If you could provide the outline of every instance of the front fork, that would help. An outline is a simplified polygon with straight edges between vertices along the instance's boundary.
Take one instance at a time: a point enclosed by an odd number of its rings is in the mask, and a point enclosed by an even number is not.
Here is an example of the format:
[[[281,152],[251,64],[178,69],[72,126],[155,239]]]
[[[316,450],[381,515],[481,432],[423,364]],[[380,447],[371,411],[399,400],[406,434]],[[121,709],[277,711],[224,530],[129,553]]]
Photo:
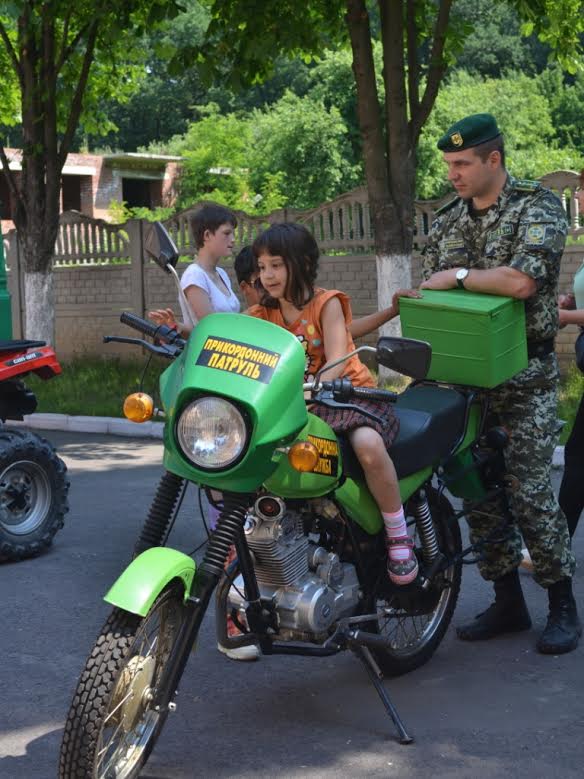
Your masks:
[[[185,607],[187,615],[164,670],[152,704],[156,710],[163,710],[169,707],[187,663],[191,649],[194,644],[214,590],[223,574],[230,547],[242,537],[247,510],[250,503],[250,496],[224,493],[224,506],[217,523],[216,529],[211,535],[204,558],[195,575],[190,595],[186,600]],[[253,597],[253,581],[257,591],[257,583],[254,578],[250,583],[252,590],[249,597]]]

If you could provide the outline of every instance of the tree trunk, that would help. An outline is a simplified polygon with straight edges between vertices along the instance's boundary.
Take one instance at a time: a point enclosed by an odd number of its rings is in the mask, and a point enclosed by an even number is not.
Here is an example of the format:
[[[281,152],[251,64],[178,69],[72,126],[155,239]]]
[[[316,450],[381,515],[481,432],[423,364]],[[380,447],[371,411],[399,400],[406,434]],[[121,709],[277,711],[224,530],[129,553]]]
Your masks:
[[[25,338],[33,340],[41,340],[54,345],[54,308],[53,275],[51,271],[45,273],[24,271],[25,319]]]
[[[34,174],[35,164],[30,167],[23,165],[23,187],[22,196],[26,211],[26,217],[23,224],[16,220],[16,225],[20,244],[25,283],[24,305],[25,309],[25,338],[44,340],[51,344],[55,343],[54,324],[54,305],[52,271],[52,262],[59,221],[58,212],[53,204],[58,201],[58,193],[48,191],[49,187],[39,182],[38,176]]]
[[[412,287],[411,264],[412,258],[411,254],[389,253],[376,255],[377,279],[377,296],[379,309],[385,308],[390,305],[393,294],[399,289],[407,289]],[[380,335],[387,336],[401,336],[401,327],[399,318],[394,318],[380,328]]]

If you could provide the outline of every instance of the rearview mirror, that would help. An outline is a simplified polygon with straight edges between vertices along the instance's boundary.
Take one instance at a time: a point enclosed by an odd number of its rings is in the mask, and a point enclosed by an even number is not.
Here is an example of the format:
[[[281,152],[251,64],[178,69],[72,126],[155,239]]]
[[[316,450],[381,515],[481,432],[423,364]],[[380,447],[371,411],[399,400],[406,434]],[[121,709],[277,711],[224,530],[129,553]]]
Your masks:
[[[383,337],[378,340],[376,352],[377,362],[383,366],[415,379],[425,379],[430,366],[432,351],[430,344],[426,342],[402,337]]]
[[[179,256],[178,249],[167,231],[160,222],[154,222],[149,225],[146,231],[144,243],[144,249],[148,256],[152,259],[164,270],[169,272],[167,265],[170,264],[173,268],[176,266]]]

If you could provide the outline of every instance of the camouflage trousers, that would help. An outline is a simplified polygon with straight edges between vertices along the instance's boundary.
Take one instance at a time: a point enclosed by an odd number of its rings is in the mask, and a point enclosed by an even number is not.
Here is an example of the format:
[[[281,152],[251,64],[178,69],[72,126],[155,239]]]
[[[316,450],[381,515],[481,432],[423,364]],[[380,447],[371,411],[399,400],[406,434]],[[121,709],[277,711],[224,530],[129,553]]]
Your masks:
[[[485,543],[481,551],[485,558],[479,564],[480,573],[485,579],[494,580],[513,570],[520,563],[522,546],[526,545],[534,565],[534,578],[542,587],[548,587],[560,579],[572,576],[575,566],[566,519],[553,492],[550,476],[552,458],[558,437],[557,402],[557,387],[535,388],[508,388],[504,386],[491,392],[488,426],[499,425],[505,428],[510,436],[504,455],[507,473],[517,477],[516,489],[508,491],[510,523],[501,534],[495,533],[496,543]],[[502,522],[502,502],[497,500],[482,505],[467,517],[472,543],[481,542]]]

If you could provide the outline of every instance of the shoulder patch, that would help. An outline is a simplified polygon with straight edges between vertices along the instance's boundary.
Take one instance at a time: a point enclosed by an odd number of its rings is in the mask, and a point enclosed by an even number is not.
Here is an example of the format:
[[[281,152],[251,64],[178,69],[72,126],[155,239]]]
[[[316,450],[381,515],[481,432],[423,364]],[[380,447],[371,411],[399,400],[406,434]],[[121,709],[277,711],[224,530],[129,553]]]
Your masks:
[[[514,183],[514,189],[521,191],[533,192],[538,190],[542,188],[541,183],[537,181],[522,179],[517,179]]]
[[[443,205],[435,211],[435,215],[439,215],[449,210],[458,203],[459,203],[461,198],[457,197]]]

